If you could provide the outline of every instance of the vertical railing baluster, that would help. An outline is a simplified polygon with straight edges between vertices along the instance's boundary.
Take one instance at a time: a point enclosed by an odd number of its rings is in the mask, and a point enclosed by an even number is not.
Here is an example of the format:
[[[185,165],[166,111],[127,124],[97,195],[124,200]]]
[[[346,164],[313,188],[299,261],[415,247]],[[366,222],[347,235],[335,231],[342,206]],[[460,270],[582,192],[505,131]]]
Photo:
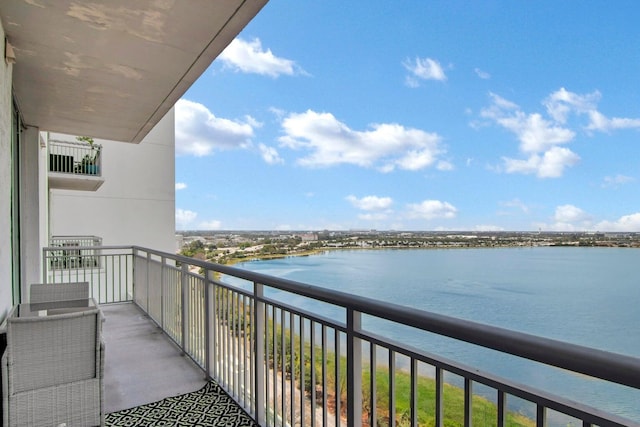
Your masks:
[[[316,375],[315,362],[316,364],[315,356],[316,352],[315,345],[315,331],[316,329],[314,321],[310,319],[310,368],[311,370],[310,375],[311,379],[310,383],[311,391],[311,408],[310,412],[311,420],[311,426],[316,427],[316,402],[317,398],[316,393]]]
[[[251,322],[247,319],[247,315],[251,313],[249,304],[250,302],[249,296],[243,296],[242,304],[243,332],[243,374],[243,402],[245,406],[252,406],[247,404],[247,398],[249,394],[251,375],[250,349],[249,348],[248,332]]]
[[[160,284],[159,289],[160,293],[159,297],[160,301],[160,324],[163,330],[165,329],[165,311],[164,298],[166,286],[166,270],[167,258],[163,256],[161,257],[160,272]]]
[[[224,357],[226,369],[225,370],[225,384],[228,389],[232,381],[232,373],[231,368],[233,356],[231,352],[232,343],[230,337],[230,333],[231,323],[232,319],[230,319],[231,309],[231,292],[226,288],[224,293],[225,297],[225,304],[224,308],[225,314],[225,335],[225,346]]]
[[[443,369],[439,367],[436,367],[435,370],[436,384],[435,382],[436,392],[435,411],[436,427],[443,427],[444,419],[443,412],[444,390],[444,376]]]
[[[499,389],[497,392],[497,427],[504,427],[505,423],[506,403],[506,393],[502,390]]]
[[[300,316],[299,319],[300,320],[299,325],[300,335],[299,339],[300,353],[300,382],[299,386],[301,398],[299,412],[300,410],[300,425],[306,425],[305,410],[305,398],[306,394],[305,379],[306,372],[305,367],[306,363],[305,362],[306,355],[305,348],[305,320],[303,316]]]
[[[277,309],[275,305],[271,305],[271,322],[272,326],[271,329],[272,341],[271,345],[272,351],[272,360],[271,364],[272,368],[273,405],[274,421],[274,425],[277,425],[278,412],[277,414],[278,407],[277,403],[278,399],[277,386],[278,385],[277,378],[278,357],[277,334]]]
[[[410,390],[410,408],[411,426],[417,426],[418,424],[417,419],[418,421],[418,363],[415,358],[411,357],[410,364],[410,377],[411,381]]]
[[[377,345],[373,343],[370,343],[370,409],[370,426],[377,426]]]
[[[146,300],[145,302],[146,312],[149,313],[149,296],[150,282],[149,284],[150,278],[150,272],[151,256],[152,256],[150,252],[146,252],[146,275],[145,292],[145,296]],[[184,269],[183,267],[183,271],[184,273]]]
[[[213,359],[212,361],[213,353],[212,348],[215,344],[215,338],[213,334],[213,320],[212,320],[214,311],[213,300],[213,284],[212,284],[214,273],[212,270],[206,269],[204,274],[205,280],[204,286],[205,286],[204,302],[205,314],[204,322],[205,336],[205,367],[207,380],[211,380],[212,367]]]
[[[115,301],[115,259],[116,255],[114,254],[111,259],[112,263],[111,264],[111,299],[110,303]],[[107,294],[107,301],[109,301],[109,297]]]
[[[464,423],[465,427],[471,427],[472,423],[472,413],[473,407],[472,403],[473,395],[473,382],[470,378],[465,378],[464,381]]]
[[[280,341],[281,339],[280,351],[281,355],[280,360],[281,361],[280,368],[281,376],[280,383],[281,405],[281,418],[282,426],[285,426],[287,423],[286,396],[286,341],[285,310],[281,308],[280,313],[281,322],[280,333]]]
[[[233,384],[232,389],[232,396],[237,400],[239,396],[239,376],[238,353],[238,324],[239,320],[238,299],[238,295],[235,291],[231,293],[232,301],[232,327],[231,331],[232,343],[232,363],[231,361],[233,375],[232,380]]]
[[[125,287],[125,297],[127,300],[130,293],[133,300],[135,276],[134,250],[132,250],[131,259],[131,290],[129,287],[129,272],[128,268],[129,256],[125,256],[125,271],[127,275],[127,281]]]
[[[48,283],[47,278],[48,273],[49,269],[49,265],[48,258],[50,257],[50,253],[51,252],[46,249],[45,248],[42,252],[42,283]]]
[[[362,344],[360,339],[354,336],[361,331],[361,313],[352,309],[347,309],[347,315],[346,350],[347,366],[346,371],[347,394],[346,398],[347,404],[347,423],[348,427],[360,427],[362,423]]]
[[[341,403],[341,392],[340,385],[341,381],[340,370],[340,335],[338,330],[334,328],[334,355],[335,364],[334,368],[335,388],[335,400],[334,404],[335,410],[335,425],[339,427],[340,425]]]
[[[182,355],[186,354],[186,346],[188,342],[188,329],[187,322],[189,313],[188,300],[188,263],[182,263],[181,270],[181,318],[181,345]],[[149,279],[148,274],[148,267],[147,270],[147,292],[148,290],[148,283]],[[147,301],[148,299],[148,293],[147,295]],[[148,259],[150,255],[148,254]]]
[[[265,318],[266,312],[263,300],[264,296],[264,286],[254,281],[253,294],[255,299],[254,306],[254,321],[252,324],[252,332],[254,340],[254,373],[255,373],[252,397],[255,401],[255,420],[261,426],[266,420],[265,413],[265,381],[266,376],[265,367],[265,337],[266,331]]]
[[[395,352],[390,349],[388,350],[389,361],[388,359],[389,369],[389,427],[392,427],[396,425],[395,421],[396,405],[396,385],[395,387],[396,379],[396,374],[395,370],[396,361]]]
[[[295,384],[296,378],[295,374],[296,370],[294,365],[295,361],[295,350],[294,346],[295,342],[295,326],[294,328],[295,317],[293,312],[290,312],[289,321],[289,342],[290,346],[289,350],[289,372],[290,378],[289,385],[290,389],[289,390],[290,400],[289,404],[290,416],[290,423],[293,424],[295,419],[294,416],[295,415],[294,411],[296,399],[295,396]]]
[[[327,351],[327,329],[325,324],[321,324],[321,339],[322,341],[321,346],[322,350],[321,354],[322,360],[322,375],[323,413],[323,427],[327,427],[328,423],[328,391],[328,385],[327,360],[328,356]]]
[[[255,326],[255,319],[253,316],[253,298],[247,296],[245,302],[245,318],[248,324],[245,330],[245,366],[245,399],[249,398],[249,407],[252,414],[255,414],[255,409],[254,400],[250,398],[253,394],[253,380],[254,376],[253,363],[252,363],[254,354],[253,351],[253,335],[251,332]]]
[[[545,406],[541,404],[537,404],[536,415],[536,426],[539,427],[546,427],[547,423],[546,416],[546,408]]]

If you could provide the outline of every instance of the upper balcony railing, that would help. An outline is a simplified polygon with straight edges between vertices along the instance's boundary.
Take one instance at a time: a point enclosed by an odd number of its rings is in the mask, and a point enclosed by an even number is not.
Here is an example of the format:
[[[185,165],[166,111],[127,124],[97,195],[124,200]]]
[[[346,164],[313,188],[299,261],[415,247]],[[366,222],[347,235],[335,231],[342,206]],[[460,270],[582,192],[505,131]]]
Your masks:
[[[585,387],[593,387],[600,381],[612,386],[620,385],[636,397],[640,389],[640,359],[454,318],[226,266],[138,247],[102,247],[100,266],[65,272],[49,268],[58,248],[44,248],[44,282],[90,281],[94,298],[103,303],[133,301],[147,313],[180,348],[225,389],[261,426],[358,426],[442,425],[621,426],[640,426],[639,420],[631,420],[481,370],[408,345],[370,326],[382,321],[493,350],[501,357],[511,355],[558,369],[556,374],[586,377]]]
[[[94,143],[68,141],[48,140],[49,162],[49,172],[54,172],[84,175],[101,176],[101,154],[102,146]]]
[[[95,191],[101,186],[104,181],[102,177],[102,147],[100,144],[78,141],[69,141],[49,140],[47,145],[48,149],[48,179],[50,188],[91,191]]]
[[[72,269],[76,269],[88,267],[92,268],[97,267],[99,268],[102,257],[99,255],[102,244],[102,238],[95,236],[51,236],[49,246],[57,249],[50,251],[48,261],[48,268],[51,270]]]

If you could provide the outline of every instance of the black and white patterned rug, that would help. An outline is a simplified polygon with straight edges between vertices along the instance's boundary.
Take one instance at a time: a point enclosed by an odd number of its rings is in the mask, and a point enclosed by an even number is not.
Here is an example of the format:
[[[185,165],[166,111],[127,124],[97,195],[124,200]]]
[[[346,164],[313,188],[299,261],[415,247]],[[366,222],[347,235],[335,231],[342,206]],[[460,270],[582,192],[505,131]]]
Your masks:
[[[106,415],[105,420],[106,426],[128,427],[139,426],[143,427],[160,426],[198,426],[202,427],[225,426],[238,426],[259,427],[252,418],[215,382],[208,382],[203,388],[197,391],[164,399],[160,401],[112,413]]]

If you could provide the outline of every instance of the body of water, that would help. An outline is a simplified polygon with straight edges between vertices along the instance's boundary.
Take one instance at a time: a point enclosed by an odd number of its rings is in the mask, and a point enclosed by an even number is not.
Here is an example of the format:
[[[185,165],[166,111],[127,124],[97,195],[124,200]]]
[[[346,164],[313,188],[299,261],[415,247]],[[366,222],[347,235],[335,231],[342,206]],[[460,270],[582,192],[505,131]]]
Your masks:
[[[331,251],[309,257],[294,257],[241,263],[238,267],[262,273],[429,311],[614,352],[640,357],[640,282],[637,263],[640,259],[640,250],[619,248],[536,247],[529,248],[417,250]],[[624,387],[607,384],[506,355],[498,354],[470,345],[434,337],[380,323],[372,326],[377,332],[389,335],[402,342],[473,366],[640,422],[640,392]],[[312,304],[307,306],[301,301],[301,307],[318,311]]]

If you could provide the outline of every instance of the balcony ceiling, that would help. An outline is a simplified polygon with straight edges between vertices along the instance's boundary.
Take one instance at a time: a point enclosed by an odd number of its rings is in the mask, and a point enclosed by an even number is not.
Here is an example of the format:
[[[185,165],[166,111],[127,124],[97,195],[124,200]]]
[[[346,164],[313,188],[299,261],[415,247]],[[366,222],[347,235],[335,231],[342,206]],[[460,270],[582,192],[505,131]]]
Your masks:
[[[165,114],[264,5],[268,0],[96,0],[90,2],[76,0],[3,0],[0,11],[7,38],[14,48],[16,59],[13,74],[14,93],[26,124],[36,126],[42,130],[138,143]]]

